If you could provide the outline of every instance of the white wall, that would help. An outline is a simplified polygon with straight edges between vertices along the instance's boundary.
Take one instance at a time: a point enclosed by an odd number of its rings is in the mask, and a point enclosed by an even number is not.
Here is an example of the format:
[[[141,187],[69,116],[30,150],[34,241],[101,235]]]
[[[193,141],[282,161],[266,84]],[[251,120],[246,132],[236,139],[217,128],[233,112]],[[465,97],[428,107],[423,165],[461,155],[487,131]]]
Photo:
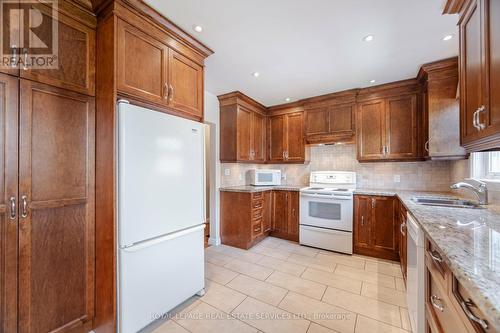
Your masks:
[[[219,189],[221,185],[220,170],[219,145],[220,131],[219,118],[219,102],[216,96],[206,91],[205,90],[204,101],[205,123],[210,126],[210,155],[207,159],[208,163],[207,167],[209,176],[210,186],[209,194],[210,196],[210,234],[209,243],[213,245],[217,245],[221,243],[220,238],[220,213],[219,209],[220,205],[220,200]]]

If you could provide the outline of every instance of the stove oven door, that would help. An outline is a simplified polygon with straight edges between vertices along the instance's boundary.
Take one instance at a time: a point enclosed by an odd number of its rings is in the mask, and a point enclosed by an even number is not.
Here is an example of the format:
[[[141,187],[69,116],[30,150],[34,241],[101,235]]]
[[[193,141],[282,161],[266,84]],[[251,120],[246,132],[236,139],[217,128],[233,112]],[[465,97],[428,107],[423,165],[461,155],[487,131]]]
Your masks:
[[[301,193],[300,204],[300,225],[324,228],[336,230],[352,232],[353,210],[353,198],[351,194],[345,196],[326,194],[328,195],[305,193]]]

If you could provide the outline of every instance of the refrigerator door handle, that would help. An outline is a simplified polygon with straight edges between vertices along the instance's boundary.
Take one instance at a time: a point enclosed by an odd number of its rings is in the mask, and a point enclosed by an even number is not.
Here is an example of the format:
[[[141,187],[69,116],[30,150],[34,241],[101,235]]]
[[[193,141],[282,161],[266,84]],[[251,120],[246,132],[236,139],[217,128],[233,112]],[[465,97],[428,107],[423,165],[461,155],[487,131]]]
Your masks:
[[[160,243],[184,236],[205,228],[205,224],[203,224],[198,226],[172,233],[162,236],[148,240],[136,243],[122,247],[121,249],[126,252],[136,252],[143,249],[156,245]]]

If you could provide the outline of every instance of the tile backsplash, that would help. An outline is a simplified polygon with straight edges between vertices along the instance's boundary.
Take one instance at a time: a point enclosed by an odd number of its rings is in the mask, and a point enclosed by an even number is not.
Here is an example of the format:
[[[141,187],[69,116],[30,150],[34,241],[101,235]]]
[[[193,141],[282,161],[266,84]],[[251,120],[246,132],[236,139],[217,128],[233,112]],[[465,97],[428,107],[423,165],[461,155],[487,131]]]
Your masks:
[[[448,191],[451,180],[451,161],[401,162],[387,162],[359,163],[356,158],[356,147],[353,143],[344,145],[331,145],[311,147],[310,163],[305,165],[284,165],[234,164],[225,163],[221,164],[221,186],[228,186],[249,184],[248,170],[256,168],[281,169],[283,178],[282,184],[307,185],[309,181],[309,175],[311,171],[324,171],[328,170],[347,171],[357,171],[358,188],[419,190],[440,191]]]

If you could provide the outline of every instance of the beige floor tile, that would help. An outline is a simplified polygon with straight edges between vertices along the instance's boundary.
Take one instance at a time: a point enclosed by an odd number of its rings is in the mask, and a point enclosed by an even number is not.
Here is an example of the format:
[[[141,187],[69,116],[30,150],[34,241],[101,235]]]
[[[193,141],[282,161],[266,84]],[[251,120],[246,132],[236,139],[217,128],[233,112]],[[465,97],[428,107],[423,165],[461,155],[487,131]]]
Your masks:
[[[293,253],[287,260],[287,261],[295,263],[320,270],[322,270],[332,272],[335,270],[336,265],[335,263],[331,263],[325,262],[326,261],[314,257],[310,257],[297,254]]]
[[[191,298],[176,307],[169,312],[170,318],[177,319],[189,312],[194,308],[198,306],[201,302],[200,298],[197,296],[192,296]]]
[[[280,245],[288,242],[288,241],[280,239],[273,237],[268,237],[266,238],[260,242],[258,243],[267,247],[273,248],[277,248]]]
[[[276,271],[266,280],[266,281],[277,286],[314,298],[320,300],[325,291],[326,287],[325,285],[319,283],[304,279],[288,274]]]
[[[231,257],[221,252],[211,251],[205,251],[205,261],[216,265],[223,266],[233,260],[233,257]]]
[[[357,320],[355,333],[409,333],[398,327],[391,326],[387,324],[359,315]]]
[[[328,252],[324,251],[319,253],[316,257],[317,258],[321,260],[325,260],[327,262],[332,262],[336,264],[341,264],[352,267],[362,269],[364,269],[365,265],[365,260],[355,257],[348,255],[338,254],[340,253]]]
[[[261,254],[266,256],[271,257],[278,259],[285,260],[290,256],[291,252],[290,252],[276,248],[272,248],[267,246],[264,244],[257,244],[257,245],[251,248],[250,251],[253,252]]]
[[[200,298],[203,302],[207,303],[227,313],[229,313],[241,303],[246,297],[246,295],[217,283],[209,280],[208,279],[205,285],[206,294]]]
[[[340,289],[342,289],[354,293],[360,294],[362,285],[362,281],[353,279],[332,273],[311,268],[307,268],[301,276],[302,278]]]
[[[263,257],[263,255],[240,249],[232,247],[225,246],[222,252],[232,257],[246,261],[251,263],[255,263]]]
[[[341,307],[376,320],[395,326],[401,327],[401,318],[398,306],[393,305],[363,296],[351,293],[338,289],[328,287],[322,300],[327,303]]]
[[[287,311],[301,316],[305,316],[304,318],[339,332],[346,333],[353,333],[356,320],[356,314],[335,306],[313,299],[309,297],[290,292],[287,295],[280,304],[279,307]]]
[[[300,244],[290,242],[286,244],[282,244],[276,248],[283,250],[297,254],[305,256],[314,257],[319,253],[319,250],[317,249],[299,245]]]
[[[205,277],[211,280],[224,285],[226,284],[238,275],[238,273],[220,266],[205,262]]]
[[[238,291],[242,293],[253,297],[264,302],[277,306],[286,294],[288,292],[286,289],[272,285],[272,284],[251,278],[244,275],[240,275],[232,280],[227,286]]]
[[[404,279],[400,278],[395,278],[396,286],[396,288],[397,290],[405,292],[406,291],[406,287],[404,281]]]
[[[377,299],[381,301],[396,305],[403,307],[407,307],[406,298],[406,293],[392,288],[387,288],[382,286],[364,282],[363,283],[361,295],[371,298]]]
[[[335,270],[335,273],[346,277],[355,279],[395,289],[395,278],[392,276],[377,273],[351,267],[338,264]]]
[[[224,267],[229,269],[249,276],[260,280],[264,280],[268,278],[272,274],[273,270],[269,268],[259,265],[254,264],[238,259],[234,259],[224,266]]]
[[[402,323],[402,328],[408,331],[411,331],[411,325],[408,310],[404,308],[400,308],[401,317]]]
[[[152,333],[188,333],[190,332],[172,320],[169,320],[157,328],[152,331]]]
[[[394,265],[390,263],[380,262],[370,261],[366,261],[366,263],[365,270],[378,273],[385,274],[397,277],[402,277],[402,273],[400,267]]]
[[[233,318],[229,315],[203,302],[186,314],[185,318],[178,319],[177,323],[193,333],[231,333],[236,332],[240,333],[255,332],[258,330],[240,321]]]
[[[306,266],[270,257],[265,256],[257,262],[257,264],[276,270],[293,275],[299,276],[303,273],[306,268]]]
[[[315,323],[311,323],[311,324],[307,332],[308,333],[335,333],[338,331],[334,331],[323,326],[321,326]]]
[[[309,326],[309,321],[299,318],[297,318],[291,314],[278,308],[249,297],[242,302],[232,313],[237,318],[253,326],[266,333],[305,333]]]

